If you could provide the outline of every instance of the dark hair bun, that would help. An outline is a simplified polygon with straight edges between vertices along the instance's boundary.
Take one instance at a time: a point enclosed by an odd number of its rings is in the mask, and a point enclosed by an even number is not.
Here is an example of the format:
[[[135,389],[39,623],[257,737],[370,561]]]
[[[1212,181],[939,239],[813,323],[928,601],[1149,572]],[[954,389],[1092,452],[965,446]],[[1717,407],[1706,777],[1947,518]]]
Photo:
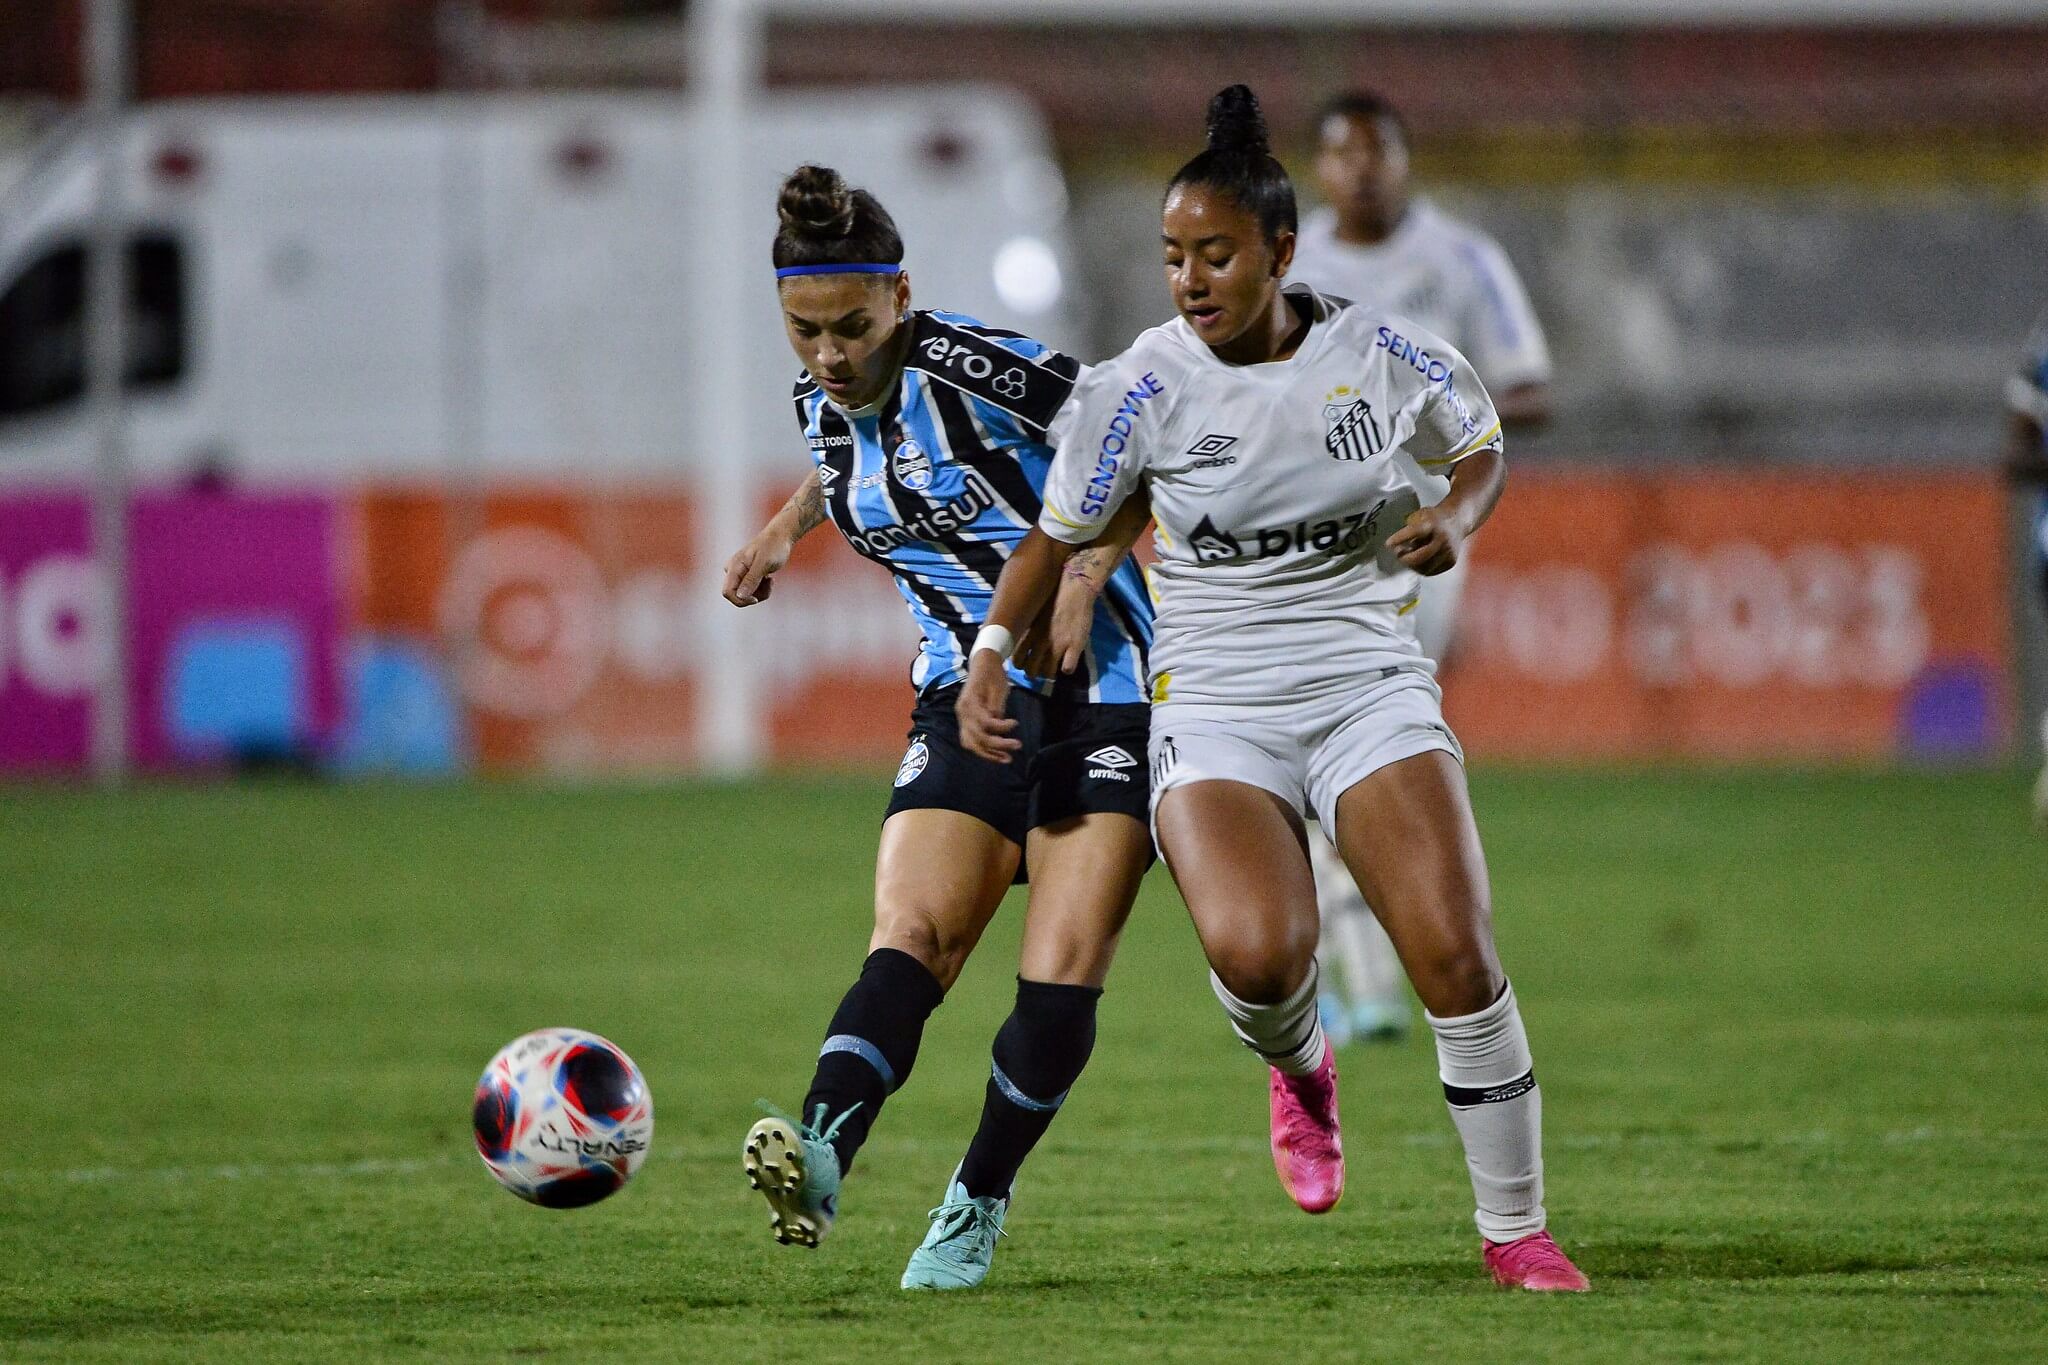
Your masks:
[[[778,215],[785,230],[798,236],[815,238],[844,238],[852,232],[856,218],[855,195],[836,170],[806,164],[790,175],[783,184],[777,205]]]
[[[1250,156],[1267,156],[1271,154],[1267,127],[1255,94],[1245,84],[1235,84],[1220,91],[1210,100],[1207,113],[1207,147],[1211,152]]]

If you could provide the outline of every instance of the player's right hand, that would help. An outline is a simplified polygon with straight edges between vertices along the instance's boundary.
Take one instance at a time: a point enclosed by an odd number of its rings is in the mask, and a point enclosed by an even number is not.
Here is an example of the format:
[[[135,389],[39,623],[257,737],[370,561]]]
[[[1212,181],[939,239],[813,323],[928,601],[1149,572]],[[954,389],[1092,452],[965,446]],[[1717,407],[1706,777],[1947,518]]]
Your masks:
[[[1005,764],[1022,748],[1022,741],[1011,736],[1019,723],[1005,714],[1010,681],[1001,659],[992,649],[975,650],[969,658],[967,678],[955,702],[961,747],[984,760]]]
[[[786,537],[771,531],[763,531],[729,559],[726,565],[722,596],[735,607],[746,607],[767,600],[772,592],[772,575],[785,568],[794,546]]]
[[[1085,576],[1068,572],[1064,574],[1053,604],[1044,650],[1061,675],[1073,674],[1086,655],[1092,630],[1099,588]]]

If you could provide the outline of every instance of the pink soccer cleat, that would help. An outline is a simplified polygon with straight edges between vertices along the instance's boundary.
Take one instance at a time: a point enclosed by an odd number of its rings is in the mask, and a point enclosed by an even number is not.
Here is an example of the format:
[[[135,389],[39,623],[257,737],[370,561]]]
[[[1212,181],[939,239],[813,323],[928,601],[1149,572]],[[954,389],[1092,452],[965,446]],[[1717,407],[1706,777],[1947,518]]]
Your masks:
[[[1323,1062],[1313,1074],[1293,1077],[1271,1069],[1269,1090],[1272,1157],[1282,1185],[1301,1209],[1315,1215],[1335,1207],[1343,1192],[1344,1168],[1337,1100],[1337,1078],[1332,1051],[1326,1051]]]
[[[1590,1281],[1566,1256],[1546,1230],[1505,1243],[1496,1243],[1482,1239],[1484,1262],[1498,1285],[1507,1288],[1517,1288],[1539,1292],[1586,1292],[1590,1290]]]

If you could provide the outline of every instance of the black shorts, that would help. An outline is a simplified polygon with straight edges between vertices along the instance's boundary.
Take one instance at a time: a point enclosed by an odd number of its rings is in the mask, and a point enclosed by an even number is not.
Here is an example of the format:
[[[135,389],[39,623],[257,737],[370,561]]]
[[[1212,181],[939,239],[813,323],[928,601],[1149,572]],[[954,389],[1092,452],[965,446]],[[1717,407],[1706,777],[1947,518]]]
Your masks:
[[[1150,785],[1147,752],[1150,705],[1053,700],[1020,688],[1012,688],[1006,713],[1020,723],[1014,734],[1024,746],[1008,765],[974,757],[961,746],[954,706],[960,689],[957,684],[922,694],[914,707],[908,747],[897,772],[886,815],[913,809],[951,809],[979,818],[1022,848],[1030,830],[1081,815],[1101,812],[1126,813],[1142,823],[1148,822]]]

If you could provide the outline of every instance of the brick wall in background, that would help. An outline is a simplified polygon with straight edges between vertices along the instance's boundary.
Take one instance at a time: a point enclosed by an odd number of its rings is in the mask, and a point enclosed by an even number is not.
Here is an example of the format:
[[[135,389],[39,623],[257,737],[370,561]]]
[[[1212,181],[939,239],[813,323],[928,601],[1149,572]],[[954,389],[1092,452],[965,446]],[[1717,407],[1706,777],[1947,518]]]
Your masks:
[[[1703,126],[1733,132],[1854,132],[1937,127],[2026,136],[2048,121],[2048,22],[2029,26],[1799,30],[1738,29],[1536,30],[1063,29],[969,25],[902,26],[858,21],[777,23],[770,47],[771,76],[783,83],[1002,79],[1043,101],[1065,146],[1091,147],[1113,128],[1123,149],[1179,148],[1186,142],[1192,110],[1223,80],[1245,79],[1261,90],[1277,132],[1290,138],[1326,91],[1354,82],[1384,89],[1436,136],[1511,125],[1594,135],[1635,126]],[[145,95],[414,90],[433,88],[442,75],[435,0],[137,0],[140,87]],[[0,47],[0,93],[75,94],[79,0],[32,1]],[[676,0],[479,0],[486,15],[504,21],[628,18],[677,13]]]
[[[441,77],[436,0],[136,0],[138,88],[144,97],[238,93],[312,93],[413,91],[435,88]],[[69,99],[78,95],[80,0],[25,0],[26,18],[7,17],[8,40],[0,45],[0,94],[37,94]],[[671,0],[484,0],[481,6],[494,19],[595,19],[674,11]]]

